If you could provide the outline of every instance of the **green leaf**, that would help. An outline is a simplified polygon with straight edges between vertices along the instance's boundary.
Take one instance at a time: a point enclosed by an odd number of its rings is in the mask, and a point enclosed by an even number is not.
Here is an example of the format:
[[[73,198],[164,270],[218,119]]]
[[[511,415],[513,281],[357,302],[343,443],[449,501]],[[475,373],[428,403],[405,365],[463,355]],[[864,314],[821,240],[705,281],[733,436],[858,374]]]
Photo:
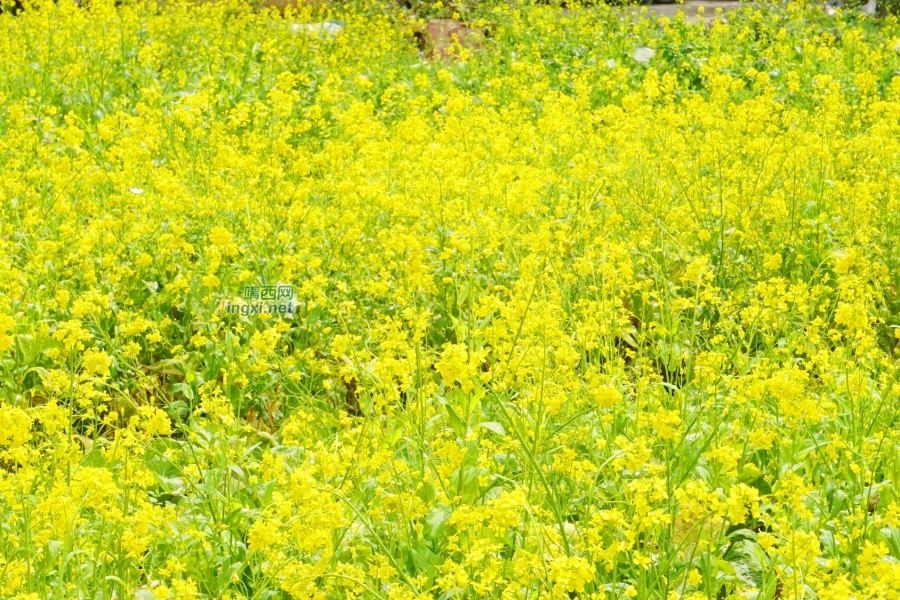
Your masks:
[[[744,483],[748,484],[763,476],[763,475],[756,465],[752,463],[748,463],[742,469],[740,477],[738,481]]]
[[[431,482],[422,482],[421,486],[417,488],[416,494],[426,505],[431,504],[434,502],[436,495],[436,488]]]
[[[277,440],[272,434],[259,430],[254,430],[253,434],[269,443],[273,448],[279,445]]]
[[[420,544],[410,549],[416,568],[420,571],[425,572],[429,578],[433,578],[436,574],[436,566],[441,560],[441,556],[432,551],[423,544]]]
[[[770,484],[763,477],[759,477],[755,479],[748,481],[741,481],[745,483],[758,490],[760,496],[766,496],[772,494],[772,489]]]
[[[469,404],[468,404],[470,412],[476,408],[481,400],[486,394],[485,388],[477,387],[471,393],[469,399]]]
[[[738,529],[730,533],[727,537],[734,542],[741,540],[747,540],[756,541],[758,537],[756,532],[750,529],[742,528],[743,529]]]
[[[467,428],[463,421],[452,407],[448,403],[445,407],[447,411],[451,426],[459,438],[465,439]]]
[[[428,539],[436,539],[442,535],[446,524],[452,514],[452,509],[444,505],[438,505],[430,511],[425,518],[425,524],[423,528],[423,535]]]
[[[829,440],[820,435],[821,436],[814,436],[803,441],[795,453],[795,458],[798,459],[815,450],[821,450],[832,442]]]
[[[759,587],[762,583],[762,564],[760,560],[760,553],[756,551],[760,546],[747,537],[752,536],[755,540],[756,534],[750,530],[742,529],[732,533],[729,537],[738,537],[742,538],[734,542],[725,554],[725,559],[731,566],[736,577],[742,584],[753,587]]]
[[[893,528],[881,528],[881,534],[888,544],[891,554],[895,558],[900,558],[900,530]],[[832,545],[833,543],[833,534],[832,536]]]
[[[752,575],[750,567],[743,562],[739,561],[736,561],[731,563],[735,571],[735,575],[740,582],[746,586],[753,587],[757,587],[758,583]]]
[[[188,383],[177,383],[172,386],[173,393],[180,393],[189,400],[194,400],[194,394],[192,386]]]
[[[477,427],[481,427],[490,431],[502,437],[506,437],[506,432],[504,428],[500,423],[496,422],[482,422],[475,426]]]

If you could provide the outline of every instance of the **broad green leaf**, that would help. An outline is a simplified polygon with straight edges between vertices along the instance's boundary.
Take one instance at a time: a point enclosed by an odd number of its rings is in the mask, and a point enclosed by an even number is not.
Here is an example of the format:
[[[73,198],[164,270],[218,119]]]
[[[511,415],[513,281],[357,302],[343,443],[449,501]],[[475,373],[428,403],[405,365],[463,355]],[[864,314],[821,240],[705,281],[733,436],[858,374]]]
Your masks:
[[[504,428],[500,423],[496,422],[482,422],[475,426],[477,427],[481,427],[490,431],[502,437],[506,437],[506,432]]]

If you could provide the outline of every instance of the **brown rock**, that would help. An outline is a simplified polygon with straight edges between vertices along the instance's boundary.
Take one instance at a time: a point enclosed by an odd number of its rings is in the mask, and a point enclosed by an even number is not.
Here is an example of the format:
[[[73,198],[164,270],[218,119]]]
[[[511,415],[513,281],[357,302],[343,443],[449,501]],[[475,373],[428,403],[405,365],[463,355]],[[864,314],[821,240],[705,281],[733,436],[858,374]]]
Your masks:
[[[313,14],[326,4],[326,0],[255,0],[250,4],[259,9],[276,8],[282,15],[289,6],[296,11],[303,9],[309,9]],[[214,2],[217,0],[193,0],[193,4],[200,5]],[[165,4],[165,0],[159,0],[158,4],[161,6]]]
[[[457,55],[460,47],[464,49],[483,49],[485,38],[482,28],[467,27],[455,19],[431,19],[418,34],[420,41],[420,47],[431,60],[448,60]]]
[[[295,10],[299,8],[310,8],[314,11],[324,4],[324,0],[260,0],[259,3],[260,8],[277,8],[282,14],[289,6]]]

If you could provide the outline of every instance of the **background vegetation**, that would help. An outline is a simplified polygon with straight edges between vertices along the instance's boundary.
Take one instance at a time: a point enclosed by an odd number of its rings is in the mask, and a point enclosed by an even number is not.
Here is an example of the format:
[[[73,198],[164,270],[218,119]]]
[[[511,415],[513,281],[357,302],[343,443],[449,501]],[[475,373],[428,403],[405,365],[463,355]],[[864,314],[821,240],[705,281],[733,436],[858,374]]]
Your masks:
[[[897,502],[900,167],[898,152],[900,65],[897,24],[793,3],[786,8],[755,4],[697,25],[601,8],[585,10],[519,3],[481,5],[492,32],[480,49],[456,46],[453,60],[430,62],[417,46],[408,10],[390,3],[353,4],[283,16],[235,2],[153,5],[96,1],[82,8],[46,3],[0,19],[0,567],[1,598],[300,598],[430,599],[471,598],[897,598],[900,585],[900,509]],[[221,299],[239,303],[243,286],[281,283],[297,289],[294,318],[214,314]]]

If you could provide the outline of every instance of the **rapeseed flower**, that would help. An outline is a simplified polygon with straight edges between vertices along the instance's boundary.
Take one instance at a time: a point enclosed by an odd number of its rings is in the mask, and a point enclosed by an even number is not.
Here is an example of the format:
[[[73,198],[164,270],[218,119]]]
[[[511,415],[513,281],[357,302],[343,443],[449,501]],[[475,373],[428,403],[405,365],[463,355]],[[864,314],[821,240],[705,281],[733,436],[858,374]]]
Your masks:
[[[802,3],[746,5],[701,24],[596,6],[515,1],[478,3],[302,2],[281,12],[233,0],[157,5],[96,0],[82,6],[40,0],[17,15],[0,14],[0,163],[0,555],[0,600],[51,597],[444,600],[451,598],[898,598],[900,521],[897,495],[898,315],[898,24],[847,14],[829,16]],[[421,18],[464,19],[480,43],[457,39],[438,60],[420,48]],[[221,302],[245,308],[283,286],[291,287],[290,314],[216,313]]]

